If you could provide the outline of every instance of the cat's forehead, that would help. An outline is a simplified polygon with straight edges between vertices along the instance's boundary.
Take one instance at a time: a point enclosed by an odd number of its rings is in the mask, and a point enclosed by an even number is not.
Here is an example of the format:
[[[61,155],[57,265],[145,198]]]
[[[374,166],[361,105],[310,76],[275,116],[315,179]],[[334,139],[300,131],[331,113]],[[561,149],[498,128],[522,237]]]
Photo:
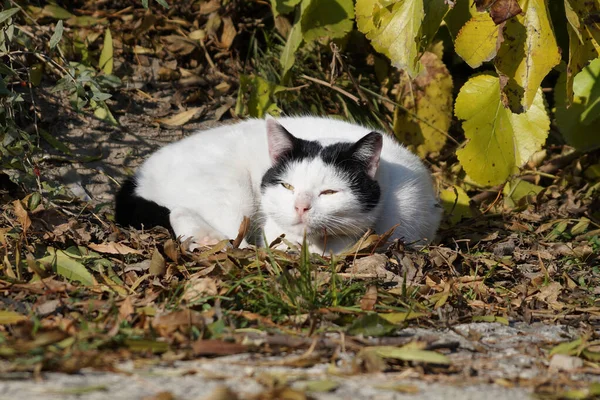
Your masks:
[[[314,187],[319,187],[323,185],[347,185],[347,179],[339,170],[332,165],[324,162],[322,159],[318,158],[305,159],[289,162],[281,178],[294,186],[298,189],[310,189]]]

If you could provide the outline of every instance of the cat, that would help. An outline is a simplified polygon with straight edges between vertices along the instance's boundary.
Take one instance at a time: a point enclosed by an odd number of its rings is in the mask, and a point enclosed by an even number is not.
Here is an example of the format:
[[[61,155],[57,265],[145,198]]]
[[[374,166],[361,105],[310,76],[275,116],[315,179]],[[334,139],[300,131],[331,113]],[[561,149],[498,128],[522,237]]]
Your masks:
[[[435,195],[430,174],[419,158],[388,135],[337,119],[305,116],[261,119],[253,119],[200,132],[159,149],[142,164],[133,178],[125,181],[117,195],[115,219],[120,225],[149,228],[158,225],[170,228],[181,240],[190,239],[190,249],[237,237],[244,215],[250,218],[251,226],[242,244],[267,245],[282,234],[293,243],[302,243],[305,234],[310,251],[320,253],[330,252],[339,253],[352,245],[370,228],[379,233],[384,233],[397,225],[391,239],[399,238],[409,245],[424,245],[432,240],[439,225],[442,213]]]

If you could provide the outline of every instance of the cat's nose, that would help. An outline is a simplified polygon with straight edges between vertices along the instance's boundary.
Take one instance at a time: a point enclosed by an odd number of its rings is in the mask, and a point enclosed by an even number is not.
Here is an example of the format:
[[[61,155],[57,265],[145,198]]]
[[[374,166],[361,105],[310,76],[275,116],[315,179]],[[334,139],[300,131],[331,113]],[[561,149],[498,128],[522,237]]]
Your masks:
[[[296,212],[300,217],[302,216],[311,209],[311,202],[307,199],[297,199],[295,203],[295,208]]]

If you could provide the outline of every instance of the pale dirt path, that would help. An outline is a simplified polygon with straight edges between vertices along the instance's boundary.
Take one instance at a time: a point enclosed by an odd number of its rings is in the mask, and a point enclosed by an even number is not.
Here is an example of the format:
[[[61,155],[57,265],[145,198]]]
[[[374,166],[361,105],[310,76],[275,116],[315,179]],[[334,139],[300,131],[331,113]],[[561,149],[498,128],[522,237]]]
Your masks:
[[[352,361],[352,354],[343,354],[337,365],[338,373],[328,364],[318,364],[306,369],[276,366],[271,364],[284,362],[287,357],[268,357],[252,354],[179,362],[169,365],[156,364],[145,368],[135,367],[131,362],[119,366],[123,373],[114,373],[87,371],[74,375],[55,373],[44,373],[41,380],[32,381],[28,375],[21,379],[8,379],[0,381],[0,399],[37,399],[94,400],[98,399],[125,400],[141,399],[167,391],[176,399],[210,399],[211,394],[225,386],[242,399],[250,398],[266,390],[260,382],[272,380],[269,376],[290,382],[293,388],[303,389],[309,381],[328,379],[340,384],[335,390],[325,393],[310,392],[313,398],[319,400],[346,399],[400,400],[407,399],[479,399],[522,400],[532,398],[535,386],[569,379],[583,383],[597,381],[599,377],[581,369],[565,372],[549,367],[548,350],[558,342],[574,339],[578,332],[572,327],[540,324],[520,324],[510,327],[495,323],[470,323],[456,326],[453,330],[440,331],[410,328],[400,331],[400,335],[437,343],[459,342],[459,348],[448,355],[456,372],[449,374],[420,373],[418,368],[407,368],[400,372],[352,375],[347,375],[338,372],[347,371]],[[390,389],[389,386],[397,386],[415,393],[404,393]]]

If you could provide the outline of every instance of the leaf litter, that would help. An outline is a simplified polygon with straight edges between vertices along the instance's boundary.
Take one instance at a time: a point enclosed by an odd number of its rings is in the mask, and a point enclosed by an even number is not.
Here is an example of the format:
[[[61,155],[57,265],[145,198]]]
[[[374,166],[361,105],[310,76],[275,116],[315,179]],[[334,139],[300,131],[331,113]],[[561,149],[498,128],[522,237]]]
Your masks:
[[[511,197],[512,211],[501,201],[491,205],[489,213],[462,221],[450,218],[442,231],[440,243],[417,252],[394,242],[382,253],[372,253],[381,237],[367,236],[348,254],[332,257],[262,248],[239,249],[222,243],[190,253],[183,250],[164,228],[142,231],[123,229],[111,223],[111,210],[98,211],[78,201],[53,206],[46,198],[33,210],[26,209],[18,198],[3,205],[4,229],[1,236],[3,265],[0,288],[5,309],[0,314],[2,373],[13,371],[52,371],[75,372],[82,368],[113,369],[119,359],[156,359],[162,362],[248,353],[282,357],[278,362],[256,359],[255,364],[306,367],[339,357],[340,346],[354,356],[354,372],[420,370],[426,374],[454,376],[458,371],[455,342],[438,343],[401,336],[406,327],[446,328],[470,322],[494,322],[510,326],[517,322],[559,323],[579,327],[581,338],[541,350],[553,371],[597,369],[600,355],[596,328],[600,320],[599,237],[590,207],[596,200],[585,183],[572,174],[582,160],[577,160],[540,191],[522,199]],[[333,382],[316,381],[306,385],[306,390],[336,390]],[[38,224],[38,215],[54,208],[56,212],[55,224]],[[583,162],[597,162],[592,155]]]
[[[576,336],[542,343],[537,359],[544,372],[563,371],[597,374],[599,369],[600,269],[599,182],[593,171],[600,162],[598,152],[575,158],[548,173],[543,169],[561,157],[556,147],[503,188],[480,201],[469,202],[468,192],[473,193],[472,181],[458,182],[436,163],[432,167],[438,180],[457,183],[443,199],[448,214],[438,244],[417,252],[398,243],[391,245],[381,254],[372,254],[381,237],[367,235],[353,250],[337,258],[268,249],[240,249],[225,242],[189,254],[164,230],[134,231],[114,226],[110,209],[93,207],[74,199],[13,197],[2,205],[0,288],[3,309],[0,313],[0,373],[54,371],[74,373],[86,368],[117,371],[122,360],[166,364],[203,357],[224,357],[250,353],[253,358],[238,363],[308,368],[321,363],[332,363],[333,376],[380,372],[410,376],[430,382],[494,381],[499,384],[529,386],[541,396],[556,393],[593,394],[596,389],[565,374],[527,379],[512,374],[494,375],[502,351],[486,340],[486,322],[511,327],[519,323],[561,324],[577,328]],[[136,57],[130,82],[139,99],[173,93],[151,120],[170,127],[180,127],[200,115],[218,120],[236,112],[235,91],[248,92],[253,100],[244,105],[259,114],[276,109],[272,99],[255,96],[256,87],[273,85],[249,71],[244,88],[237,85],[243,67],[225,56],[237,36],[243,34],[250,20],[234,25],[219,1],[204,2],[200,6],[201,24],[150,14],[139,15],[137,27],[124,19],[112,24],[111,49],[106,46],[109,31],[92,39],[105,42],[103,59],[122,57],[122,43],[131,44]],[[255,377],[266,390],[257,398],[308,398],[306,392],[336,391],[336,379],[311,379],[301,389],[289,385],[298,378],[265,376]],[[496,1],[492,7],[508,7],[502,18],[513,18],[515,2]],[[407,394],[418,390],[417,386],[398,384],[388,389]],[[226,389],[213,393],[216,398],[236,398]],[[533,351],[520,342],[513,349],[523,354]],[[455,336],[448,337],[432,334],[443,330]],[[142,34],[158,28],[150,40]],[[195,61],[204,57],[210,69]],[[426,334],[413,334],[417,329],[428,329]],[[73,19],[64,21],[67,26],[79,23]],[[282,88],[268,86],[273,93]],[[57,12],[47,7],[40,12]]]

